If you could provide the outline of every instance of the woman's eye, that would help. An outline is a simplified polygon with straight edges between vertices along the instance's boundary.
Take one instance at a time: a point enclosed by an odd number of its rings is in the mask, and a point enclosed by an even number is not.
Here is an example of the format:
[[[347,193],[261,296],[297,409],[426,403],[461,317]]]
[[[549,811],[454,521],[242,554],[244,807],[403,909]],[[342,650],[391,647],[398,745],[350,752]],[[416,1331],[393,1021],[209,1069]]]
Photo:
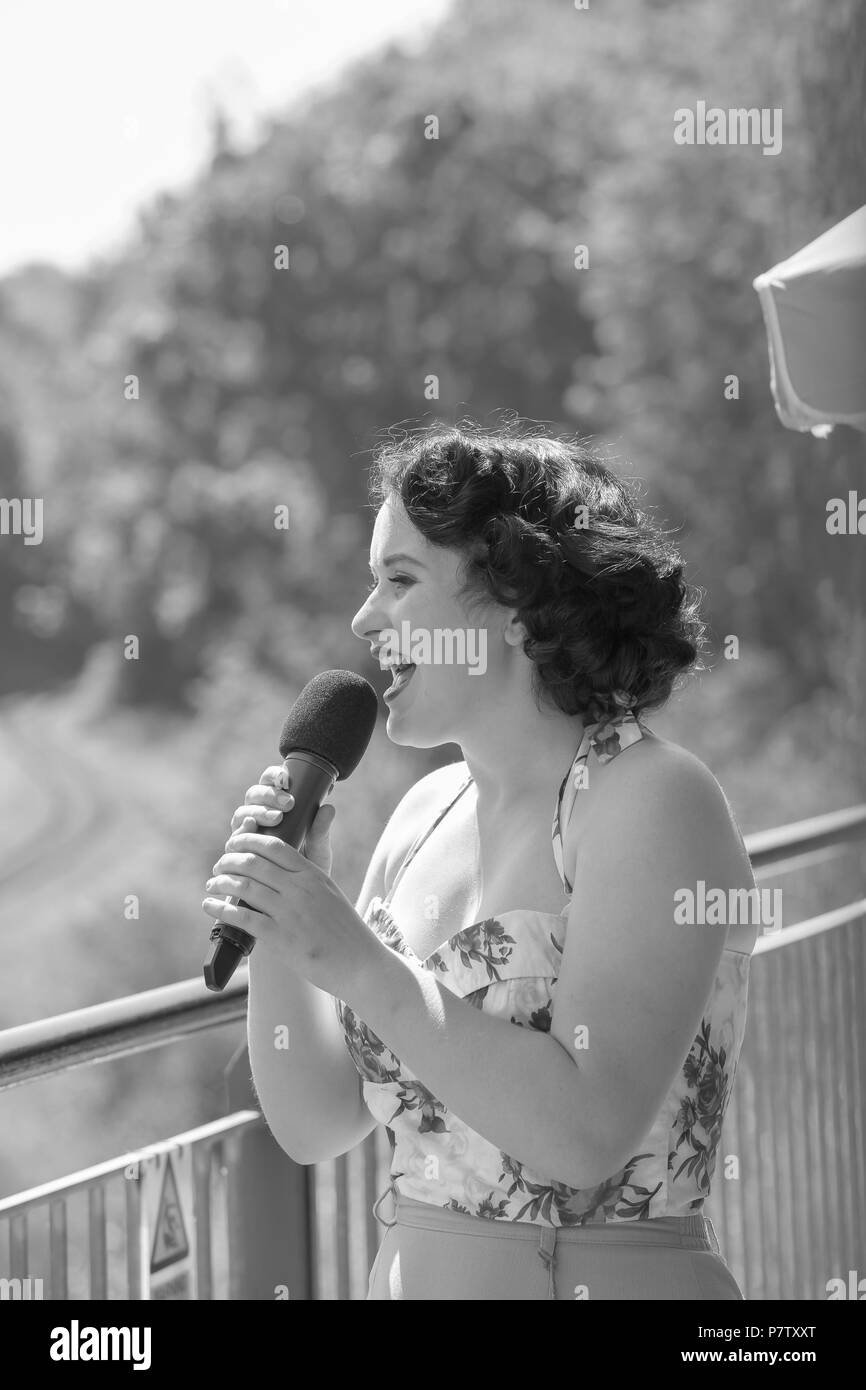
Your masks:
[[[392,577],[387,581],[393,585],[401,585],[403,586],[410,585],[415,581],[409,576],[403,576],[401,575]],[[368,585],[367,592],[372,593],[378,586],[376,579],[371,579]]]

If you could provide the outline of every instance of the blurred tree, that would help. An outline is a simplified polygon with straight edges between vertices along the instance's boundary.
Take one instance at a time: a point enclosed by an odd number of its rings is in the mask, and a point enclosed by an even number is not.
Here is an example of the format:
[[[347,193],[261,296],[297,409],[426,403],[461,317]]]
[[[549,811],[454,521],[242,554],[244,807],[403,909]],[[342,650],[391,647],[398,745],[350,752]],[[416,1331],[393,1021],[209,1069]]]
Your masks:
[[[74,310],[54,333],[45,315],[20,354],[21,305],[0,296],[0,360],[8,369],[28,479],[41,469],[54,514],[68,519],[42,551],[43,585],[63,590],[83,642],[102,641],[112,699],[184,702],[191,682],[234,646],[252,668],[285,676],[302,658],[312,665],[359,660],[347,626],[365,588],[365,469],[375,436],[388,424],[471,414],[486,421],[502,408],[609,441],[681,536],[716,629],[775,651],[786,673],[785,703],[834,684],[857,602],[853,576],[863,547],[825,534],[825,499],[846,484],[863,452],[848,430],[824,444],[783,431],[771,404],[765,336],[752,278],[863,201],[863,0],[840,0],[830,13],[804,1],[647,0],[622,17],[603,6],[580,12],[554,1],[481,0],[451,12],[423,50],[406,53],[396,46],[354,65],[340,82],[274,123],[258,150],[237,156],[223,112],[213,113],[212,156],[190,194],[155,199],[127,253],[73,284]],[[754,147],[684,147],[673,142],[674,112],[700,98],[719,105],[783,109],[783,151],[770,158]],[[138,633],[148,661],[123,662],[123,637]],[[289,509],[289,531],[274,527],[278,507]],[[739,398],[725,399],[728,375],[739,378]],[[574,248],[586,245],[590,263],[578,269]],[[139,398],[126,399],[129,377],[138,380]]]

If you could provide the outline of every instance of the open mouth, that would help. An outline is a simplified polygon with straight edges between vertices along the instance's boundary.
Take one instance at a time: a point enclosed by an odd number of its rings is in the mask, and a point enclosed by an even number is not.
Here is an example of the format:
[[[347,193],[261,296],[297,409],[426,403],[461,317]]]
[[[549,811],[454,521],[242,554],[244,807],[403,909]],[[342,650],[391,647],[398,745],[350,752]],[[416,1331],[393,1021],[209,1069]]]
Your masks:
[[[393,671],[393,678],[391,683],[383,693],[383,699],[392,700],[405,689],[412,677],[416,668],[415,663],[406,663],[389,668]]]

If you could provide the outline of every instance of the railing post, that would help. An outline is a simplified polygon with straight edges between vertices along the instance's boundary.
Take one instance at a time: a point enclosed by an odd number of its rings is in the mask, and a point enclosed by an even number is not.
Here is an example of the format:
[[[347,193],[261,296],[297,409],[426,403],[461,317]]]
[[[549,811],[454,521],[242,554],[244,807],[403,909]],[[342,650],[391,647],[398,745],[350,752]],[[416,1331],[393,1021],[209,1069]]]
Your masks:
[[[228,1176],[228,1197],[230,1298],[244,1300],[310,1300],[314,1297],[313,1280],[314,1225],[313,1216],[313,1168],[294,1163],[277,1143],[263,1121],[261,1125],[250,1125],[232,1139]],[[254,1091],[247,1046],[244,1042],[231,1058],[225,1073],[228,1112],[260,1108]]]

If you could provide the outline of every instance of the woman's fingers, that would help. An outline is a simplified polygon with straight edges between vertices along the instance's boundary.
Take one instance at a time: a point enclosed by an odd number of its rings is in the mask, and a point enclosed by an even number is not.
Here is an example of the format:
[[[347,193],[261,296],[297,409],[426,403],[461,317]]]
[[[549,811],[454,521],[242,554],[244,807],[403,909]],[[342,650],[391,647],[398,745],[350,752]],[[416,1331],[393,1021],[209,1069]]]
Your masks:
[[[275,836],[266,832],[256,831],[252,832],[234,831],[228,839],[225,847],[227,851],[247,852],[261,857],[282,868],[292,871],[296,871],[305,867],[304,857],[294,848]]]
[[[336,809],[332,803],[325,802],[319,807],[308,831],[306,837],[306,843],[308,847],[312,846],[321,847],[327,846],[331,829],[336,813]]]
[[[270,913],[278,907],[286,869],[295,872],[309,868],[308,861],[294,849],[275,838],[248,831],[237,831],[228,839],[225,853],[214,864],[202,907],[208,915],[246,930],[253,936],[266,931]],[[220,895],[241,899],[250,906],[242,907],[228,903]]]
[[[330,841],[330,831],[337,810],[331,802],[325,802],[319,807],[305,838],[303,850],[304,856],[330,877],[333,859]]]
[[[231,828],[233,832],[243,825],[246,818],[252,817],[252,829],[258,824],[271,827],[278,824],[283,814],[294,806],[295,798],[288,788],[289,779],[282,766],[275,766],[264,769],[261,780],[247,789],[244,795],[244,805],[237,808],[231,817]]]
[[[289,809],[294,803],[294,797],[291,792],[279,787],[263,783],[258,783],[248,788],[244,795],[245,804],[270,806],[284,810]]]
[[[283,811],[276,807],[261,805],[244,805],[235,809],[231,819],[231,827],[232,831],[242,828],[255,829],[257,824],[269,826],[276,826],[282,818]]]
[[[269,913],[279,902],[278,871],[303,866],[303,857],[279,840],[259,835],[260,830],[277,826],[285,813],[295,805],[295,799],[289,789],[291,780],[284,764],[266,767],[257,782],[246,790],[243,806],[237,807],[231,818],[231,834],[225,852],[215,864],[201,908],[210,916],[245,929],[252,935],[260,934]],[[247,906],[242,907],[225,901],[229,897],[242,899]]]
[[[269,926],[273,925],[271,919],[264,913],[249,907],[227,902],[222,899],[206,896],[202,903],[202,910],[216,920],[240,928],[256,939],[265,934]]]
[[[275,908],[279,900],[279,893],[246,875],[220,872],[206,882],[207,899],[238,898],[261,913],[268,914]]]
[[[254,881],[273,892],[278,892],[281,886],[280,869],[276,864],[259,855],[234,848],[231,838],[227,843],[229,847],[213,865],[212,877],[225,874]]]
[[[259,780],[261,784],[280,788],[285,791],[290,791],[291,777],[284,764],[268,766],[261,775]]]

